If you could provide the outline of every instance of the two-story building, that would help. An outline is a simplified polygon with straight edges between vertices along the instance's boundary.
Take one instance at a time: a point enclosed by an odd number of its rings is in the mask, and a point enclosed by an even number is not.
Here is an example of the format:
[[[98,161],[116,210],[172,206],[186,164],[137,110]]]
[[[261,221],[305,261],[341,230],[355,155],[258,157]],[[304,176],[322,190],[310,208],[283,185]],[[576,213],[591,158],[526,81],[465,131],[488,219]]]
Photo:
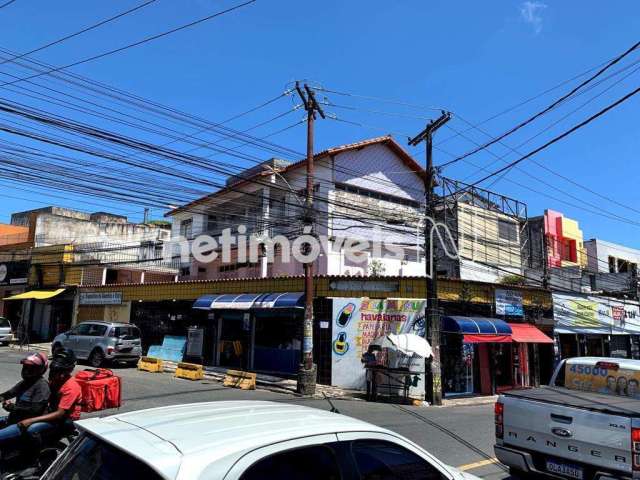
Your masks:
[[[344,275],[411,276],[424,274],[423,241],[423,216],[421,209],[424,199],[423,169],[392,137],[385,136],[325,150],[315,155],[315,181],[314,190],[315,234],[327,240],[326,249],[315,262],[315,271],[322,275]],[[262,241],[282,236],[292,241],[303,232],[303,217],[306,188],[306,161],[291,163],[273,159],[230,178],[225,188],[167,213],[173,222],[172,239],[185,238],[191,241],[204,233],[218,239],[225,228],[235,236],[239,225],[246,227],[246,236],[254,236]],[[208,264],[191,259],[182,265],[181,276],[186,279],[261,278],[303,274],[303,264],[294,260],[287,262],[282,252],[278,252],[270,263],[264,254],[256,261],[247,260],[234,248],[232,262],[223,262],[220,258]],[[401,254],[390,258],[383,249],[368,248],[361,251],[357,259],[345,254],[345,241],[385,242],[400,249]],[[174,254],[180,254],[180,248],[175,245]]]
[[[175,280],[177,268],[165,262],[163,255],[164,242],[170,238],[170,228],[166,226],[130,223],[126,217],[102,212],[88,213],[53,206],[13,214],[11,218],[12,226],[26,231],[26,235],[19,244],[0,246],[0,259],[18,256],[27,267],[22,277],[29,290],[19,292],[15,291],[3,296],[5,309],[11,309],[14,323],[18,321],[19,336],[30,341],[48,341],[59,332],[69,328],[77,306],[76,285],[103,285],[113,283]]]

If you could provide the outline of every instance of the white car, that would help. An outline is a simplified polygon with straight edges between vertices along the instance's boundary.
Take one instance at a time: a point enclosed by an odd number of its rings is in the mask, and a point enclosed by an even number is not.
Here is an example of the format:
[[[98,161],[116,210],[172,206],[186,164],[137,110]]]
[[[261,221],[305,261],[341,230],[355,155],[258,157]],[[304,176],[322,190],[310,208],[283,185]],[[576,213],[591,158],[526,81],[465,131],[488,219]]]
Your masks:
[[[478,478],[446,465],[412,442],[393,432],[340,414],[289,404],[254,401],[229,401],[171,406],[84,420],[76,423],[82,434],[49,469],[41,480],[84,479],[110,479],[243,480],[265,479],[310,480],[402,479],[425,480],[473,480]]]
[[[12,332],[12,328],[10,322],[5,318],[0,316],[0,345],[7,344],[11,341],[13,337]]]

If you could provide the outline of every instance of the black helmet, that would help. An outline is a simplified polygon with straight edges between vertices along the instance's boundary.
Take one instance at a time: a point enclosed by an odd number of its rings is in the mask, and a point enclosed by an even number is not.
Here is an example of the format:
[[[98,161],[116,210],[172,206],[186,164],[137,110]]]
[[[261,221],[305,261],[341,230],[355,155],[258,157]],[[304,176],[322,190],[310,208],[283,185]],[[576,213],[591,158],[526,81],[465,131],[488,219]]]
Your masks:
[[[73,351],[65,348],[62,348],[55,351],[53,358],[50,364],[50,370],[64,370],[71,371],[75,368],[77,361],[76,357]]]

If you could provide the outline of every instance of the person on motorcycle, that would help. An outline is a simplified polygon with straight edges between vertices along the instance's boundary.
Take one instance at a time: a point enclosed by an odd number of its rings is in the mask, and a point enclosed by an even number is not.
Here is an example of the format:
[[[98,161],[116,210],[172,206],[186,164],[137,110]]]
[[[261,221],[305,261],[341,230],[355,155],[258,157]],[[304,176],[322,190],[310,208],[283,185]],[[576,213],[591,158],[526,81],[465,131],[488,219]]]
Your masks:
[[[21,374],[22,380],[9,390],[0,394],[0,401],[4,409],[8,411],[9,415],[0,419],[0,438],[5,428],[15,424],[24,419],[41,415],[46,411],[50,395],[50,388],[48,382],[43,378],[48,366],[48,359],[46,355],[38,352],[29,354],[21,360],[22,368]],[[15,404],[9,401],[16,398]]]
[[[59,349],[54,355],[49,367],[49,384],[51,391],[48,404],[48,412],[37,416],[22,419],[13,425],[0,431],[0,449],[13,446],[22,439],[22,435],[26,433],[26,439],[39,441],[40,437],[63,430],[69,423],[80,418],[81,401],[82,397],[80,386],[71,375],[76,363],[76,355],[69,349]]]

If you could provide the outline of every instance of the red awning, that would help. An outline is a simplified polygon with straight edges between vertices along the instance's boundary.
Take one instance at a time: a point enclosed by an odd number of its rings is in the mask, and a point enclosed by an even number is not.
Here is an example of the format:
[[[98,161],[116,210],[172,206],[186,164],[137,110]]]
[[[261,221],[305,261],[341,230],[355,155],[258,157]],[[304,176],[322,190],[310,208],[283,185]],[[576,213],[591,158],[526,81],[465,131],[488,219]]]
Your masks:
[[[480,334],[465,334],[463,340],[464,343],[511,343],[512,339],[511,335]]]
[[[526,324],[508,323],[512,330],[512,339],[514,342],[525,343],[540,343],[551,344],[555,342],[535,326],[530,324]]]

